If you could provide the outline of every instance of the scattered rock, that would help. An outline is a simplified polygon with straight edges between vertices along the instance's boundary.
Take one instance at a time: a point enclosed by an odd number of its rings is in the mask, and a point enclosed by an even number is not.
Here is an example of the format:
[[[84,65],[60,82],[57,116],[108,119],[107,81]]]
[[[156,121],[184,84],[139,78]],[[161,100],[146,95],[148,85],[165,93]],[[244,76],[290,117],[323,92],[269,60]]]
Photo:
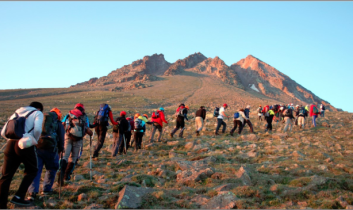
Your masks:
[[[257,154],[256,150],[251,150],[253,151],[249,151],[247,154],[248,157],[252,157],[253,158],[258,156],[258,152]]]
[[[192,200],[191,198],[191,202],[196,203],[196,204],[201,206],[202,205],[206,205],[209,200],[210,197],[203,195],[199,195],[195,196]]]
[[[222,180],[230,177],[227,175],[227,174],[219,172],[214,173],[211,177],[211,178],[216,179]]]
[[[353,209],[353,205],[348,205],[347,204],[346,209]]]
[[[103,209],[103,205],[99,204],[91,203],[93,204],[89,204],[91,205],[85,207],[84,209]]]
[[[224,184],[214,188],[215,191],[220,192],[225,191],[229,191],[239,186],[240,185],[238,185],[234,183],[227,183],[229,184]]]
[[[344,208],[345,208],[349,205],[347,201],[341,196],[340,196],[335,200]]]
[[[223,194],[215,196],[216,197],[211,198],[207,204],[201,206],[202,209],[234,209],[232,208],[236,207],[236,202],[238,199],[232,192],[228,192]]]
[[[185,170],[178,174],[177,175],[177,182],[181,183],[188,186],[193,186],[195,183],[196,182],[206,179],[207,177],[211,177],[215,172],[216,171],[212,168],[207,168],[205,169],[197,169]]]
[[[237,177],[238,178],[242,180],[245,186],[246,185],[251,185],[251,181],[248,171],[245,167],[242,166],[235,174]]]
[[[289,136],[288,135],[287,133],[274,133],[273,135],[272,133],[272,138],[275,139],[276,139],[280,140],[285,138]]]
[[[150,149],[155,146],[157,145],[155,143],[151,143],[146,145],[145,144],[145,149]]]
[[[241,138],[243,141],[255,141],[259,140],[259,137],[257,135],[253,134],[249,134],[247,135],[242,135]]]
[[[328,169],[326,165],[318,165],[318,169],[325,171],[329,170]]]
[[[194,142],[190,142],[186,143],[185,147],[184,145],[185,149],[189,150],[193,148],[194,146]]]
[[[167,145],[172,146],[178,145],[179,143],[179,141],[169,141],[168,140]]]
[[[84,180],[84,176],[79,174],[74,176],[74,180],[77,181]]]
[[[115,209],[121,209],[125,208],[134,209],[140,208],[142,203],[142,196],[148,193],[150,193],[154,191],[154,190],[150,188],[138,187],[131,186],[127,185],[125,185],[123,189],[119,192],[119,198],[115,206]]]
[[[299,151],[295,151],[291,154],[295,157],[305,157],[305,155]]]
[[[88,198],[87,194],[83,193],[81,193],[78,197],[78,201],[82,201],[87,199]]]
[[[193,161],[175,161],[177,166],[182,170],[198,169],[207,168],[209,167],[209,164],[214,163],[216,160],[217,159],[211,156],[206,158],[205,158],[201,160]]]
[[[44,203],[43,201],[43,206],[46,208],[55,208],[57,204],[57,203],[58,202],[53,199],[50,199],[46,200]]]

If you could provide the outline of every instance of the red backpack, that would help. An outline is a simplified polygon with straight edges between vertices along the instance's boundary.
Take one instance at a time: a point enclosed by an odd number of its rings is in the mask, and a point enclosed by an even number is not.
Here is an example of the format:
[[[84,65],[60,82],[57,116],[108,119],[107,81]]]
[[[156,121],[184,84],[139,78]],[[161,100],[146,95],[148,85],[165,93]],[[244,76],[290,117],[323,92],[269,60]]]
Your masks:
[[[152,118],[154,119],[158,119],[160,116],[158,111],[156,111],[152,113]]]

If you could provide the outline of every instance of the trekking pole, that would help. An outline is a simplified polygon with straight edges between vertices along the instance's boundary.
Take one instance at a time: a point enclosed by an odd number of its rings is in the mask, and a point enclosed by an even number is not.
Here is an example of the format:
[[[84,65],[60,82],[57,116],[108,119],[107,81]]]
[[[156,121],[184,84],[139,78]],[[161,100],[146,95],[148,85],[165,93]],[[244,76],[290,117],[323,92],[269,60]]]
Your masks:
[[[90,136],[90,180],[92,183],[92,153],[91,155],[92,151],[91,152],[92,148],[91,150],[92,147],[92,138],[95,138],[94,137],[95,131],[93,131],[93,133],[92,137]]]
[[[62,171],[61,167],[61,163],[63,156],[63,152],[61,152],[60,155],[60,159],[59,163],[60,161],[59,166],[59,180],[62,180],[61,179],[61,169]],[[59,186],[59,201],[61,198],[61,181],[60,181]]]
[[[126,143],[125,134],[123,134],[124,146],[124,153],[127,154]]]

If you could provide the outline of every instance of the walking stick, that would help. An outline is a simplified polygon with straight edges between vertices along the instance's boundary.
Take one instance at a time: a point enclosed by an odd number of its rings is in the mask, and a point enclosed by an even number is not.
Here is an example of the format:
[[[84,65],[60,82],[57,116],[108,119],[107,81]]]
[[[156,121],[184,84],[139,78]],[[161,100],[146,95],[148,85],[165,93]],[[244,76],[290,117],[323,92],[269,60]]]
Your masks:
[[[92,137],[90,136],[90,180],[92,183],[92,153],[91,155],[92,152],[91,150],[92,146],[92,138],[95,138],[94,137],[95,131],[93,131],[93,133]]]
[[[62,160],[63,156],[63,152],[60,153],[59,169],[59,180],[62,180],[61,179],[61,172],[62,168],[61,170],[61,164],[60,164]],[[60,181],[59,186],[59,201],[61,198],[61,181]]]
[[[125,134],[123,134],[124,146],[124,153],[127,154],[126,143]]]

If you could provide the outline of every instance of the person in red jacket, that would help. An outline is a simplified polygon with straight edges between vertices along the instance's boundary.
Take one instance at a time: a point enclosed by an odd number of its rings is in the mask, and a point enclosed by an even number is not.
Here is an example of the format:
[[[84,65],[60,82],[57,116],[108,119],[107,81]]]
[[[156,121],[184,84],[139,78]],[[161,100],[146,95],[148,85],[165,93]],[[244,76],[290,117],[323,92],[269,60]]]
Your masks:
[[[152,127],[153,125],[150,138],[150,143],[154,142],[153,141],[153,138],[156,131],[157,129],[159,132],[158,138],[157,142],[161,142],[161,138],[163,129],[163,122],[167,124],[169,123],[165,120],[164,109],[162,106],[161,108],[152,114],[152,120],[151,120],[153,124],[152,123]]]
[[[118,125],[119,123],[115,121],[114,120],[111,108],[108,104],[101,104],[100,107],[100,109],[97,113],[95,117],[94,123],[92,127],[94,127],[98,137],[98,141],[95,147],[95,152],[94,150],[93,158],[99,157],[98,156],[100,150],[103,146],[105,140],[107,129],[108,124],[109,126],[109,120],[114,125]]]
[[[309,113],[311,118],[312,116],[312,122],[314,127],[316,127],[316,119],[320,113],[316,105],[315,104],[311,104],[310,106],[310,110]]]

